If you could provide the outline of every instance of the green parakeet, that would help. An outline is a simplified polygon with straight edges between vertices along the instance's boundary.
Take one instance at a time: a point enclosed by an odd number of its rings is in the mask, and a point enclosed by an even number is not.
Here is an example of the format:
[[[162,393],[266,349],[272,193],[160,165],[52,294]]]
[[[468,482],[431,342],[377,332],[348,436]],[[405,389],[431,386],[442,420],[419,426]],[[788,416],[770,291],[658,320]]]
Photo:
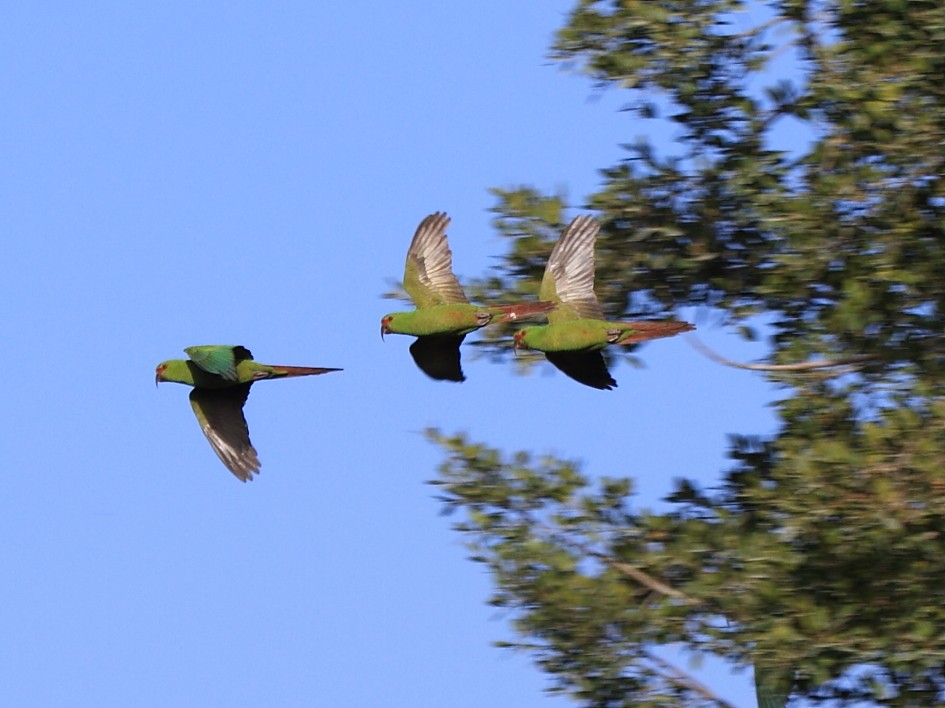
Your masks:
[[[242,481],[248,481],[261,469],[257,454],[250,441],[248,427],[242,410],[253,382],[264,379],[315,375],[338,371],[342,369],[266,365],[254,362],[250,351],[243,346],[203,345],[185,348],[189,360],[175,359],[162,362],[156,368],[156,382],[174,382],[193,386],[190,401],[199,424],[213,449],[227,468]]]
[[[417,340],[409,347],[412,357],[419,368],[434,380],[465,381],[461,367],[460,345],[467,334],[488,324],[512,321],[543,314],[554,308],[554,304],[550,302],[481,306],[470,304],[452,269],[452,258],[446,233],[450,218],[444,213],[438,212],[425,217],[418,227],[408,250],[404,278],[404,288],[415,304],[416,311],[390,313],[381,319],[381,335],[396,333],[415,336]]]
[[[514,334],[514,347],[542,351],[550,362],[569,377],[590,387],[609,390],[617,385],[608,370],[600,350],[611,344],[630,344],[673,335],[694,329],[693,325],[684,322],[658,321],[609,322],[604,319],[603,310],[594,292],[595,265],[594,250],[599,224],[592,216],[584,215],[575,218],[562,233],[549,258],[541,284],[539,298],[543,301],[552,301],[558,306],[548,314],[549,325],[525,327]]]

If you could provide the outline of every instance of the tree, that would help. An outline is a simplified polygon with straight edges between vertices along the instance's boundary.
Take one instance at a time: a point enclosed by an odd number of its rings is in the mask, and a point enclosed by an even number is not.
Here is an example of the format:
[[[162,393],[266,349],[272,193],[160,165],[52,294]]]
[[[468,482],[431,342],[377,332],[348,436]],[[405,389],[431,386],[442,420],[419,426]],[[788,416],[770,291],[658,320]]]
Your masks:
[[[664,661],[656,647],[674,643],[752,665],[768,692],[812,699],[861,699],[885,705],[935,705],[945,698],[945,136],[945,5],[937,0],[783,0],[762,6],[729,0],[581,0],[558,35],[552,54],[607,88],[624,92],[629,115],[673,121],[680,133],[672,154],[645,141],[628,146],[627,159],[602,171],[603,187],[587,201],[604,222],[598,242],[598,295],[612,318],[660,315],[691,304],[712,307],[748,336],[754,315],[768,316],[771,364],[860,357],[857,370],[766,373],[783,385],[779,430],[769,439],[733,436],[730,468],[712,493],[683,481],[671,496],[673,511],[657,514],[628,512],[629,480],[589,481],[568,461],[505,453],[456,435],[429,434],[447,452],[438,481],[446,508],[464,515],[456,527],[467,535],[476,559],[489,565],[497,582],[493,603],[512,609],[521,642],[564,689],[591,706],[719,703],[710,691]],[[511,245],[498,272],[475,283],[479,299],[495,302],[534,292],[554,239],[563,225],[564,199],[529,188],[498,190],[497,225]],[[507,330],[479,342],[491,356],[506,357]],[[782,144],[784,123],[809,137],[805,144]]]

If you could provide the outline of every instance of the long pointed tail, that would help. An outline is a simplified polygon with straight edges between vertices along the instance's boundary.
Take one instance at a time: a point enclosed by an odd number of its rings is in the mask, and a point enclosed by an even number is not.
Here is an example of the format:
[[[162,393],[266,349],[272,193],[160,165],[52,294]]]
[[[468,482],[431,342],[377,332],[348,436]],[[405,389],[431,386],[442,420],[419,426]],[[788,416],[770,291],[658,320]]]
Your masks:
[[[490,306],[489,309],[501,311],[502,314],[493,320],[493,324],[498,324],[508,322],[514,322],[522,319],[526,319],[546,314],[556,308],[556,304],[552,302],[540,301],[533,303],[522,303],[511,305],[504,305]]]
[[[619,324],[632,329],[630,336],[619,340],[619,344],[631,344],[659,338],[669,337],[695,329],[694,325],[685,322],[667,321],[636,321],[632,322],[620,322]]]
[[[301,367],[295,366],[284,366],[270,365],[270,368],[274,370],[276,376],[283,377],[292,377],[314,375],[318,375],[343,370],[339,368]]]

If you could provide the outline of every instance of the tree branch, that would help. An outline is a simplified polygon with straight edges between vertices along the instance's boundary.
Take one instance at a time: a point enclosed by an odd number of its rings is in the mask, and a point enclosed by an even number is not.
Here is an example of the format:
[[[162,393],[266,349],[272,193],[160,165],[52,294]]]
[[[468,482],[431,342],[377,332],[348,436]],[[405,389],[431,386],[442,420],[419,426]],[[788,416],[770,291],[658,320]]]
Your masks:
[[[773,372],[800,372],[844,366],[853,366],[863,363],[876,360],[877,355],[859,355],[827,360],[819,360],[789,364],[752,364],[736,362],[723,357],[711,349],[694,335],[689,335],[688,339],[691,345],[706,357],[718,363],[729,367],[752,371]]]
[[[617,560],[600,553],[591,551],[590,555],[597,558],[616,570],[626,575],[640,584],[663,595],[684,600],[687,604],[696,605],[697,601],[680,591],[664,583],[629,563]]]
[[[631,564],[595,550],[582,542],[569,538],[544,524],[530,519],[536,528],[542,528],[557,542],[570,547],[589,557],[593,557],[627,576],[639,584],[662,595],[682,600],[689,605],[699,605],[698,601]]]
[[[748,38],[753,37],[775,26],[784,22],[795,21],[791,18],[783,15],[776,15],[770,19],[743,32],[733,34],[728,36],[735,38]]]
[[[642,654],[650,661],[662,669],[667,675],[667,679],[677,685],[681,686],[698,694],[704,698],[712,701],[723,708],[734,708],[732,705],[715,694],[707,687],[688,674],[667,661],[644,649]]]

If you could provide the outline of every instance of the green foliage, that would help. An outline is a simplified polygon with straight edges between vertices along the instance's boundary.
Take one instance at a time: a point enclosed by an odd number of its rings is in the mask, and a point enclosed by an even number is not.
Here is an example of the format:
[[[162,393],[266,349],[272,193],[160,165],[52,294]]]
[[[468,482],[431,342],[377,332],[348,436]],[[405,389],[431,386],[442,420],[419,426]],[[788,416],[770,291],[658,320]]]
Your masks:
[[[609,479],[594,485],[570,462],[501,452],[433,431],[430,435],[448,453],[439,479],[446,508],[465,512],[459,525],[477,558],[496,574],[495,604],[509,609],[523,641],[557,685],[592,706],[712,704],[715,698],[653,652],[671,642],[755,668],[772,692],[816,699],[869,699],[883,705],[936,705],[945,693],[945,123],[945,5],[937,0],[773,1],[766,6],[719,0],[581,0],[558,35],[553,55],[609,89],[622,91],[630,115],[673,120],[678,138],[670,155],[645,140],[627,147],[627,159],[601,171],[602,186],[588,201],[604,223],[598,242],[597,292],[609,317],[660,315],[680,306],[704,305],[723,313],[727,323],[747,328],[758,313],[771,322],[771,362],[781,364],[866,354],[872,363],[844,376],[774,374],[784,385],[778,432],[769,440],[732,437],[732,466],[714,493],[683,481],[671,496],[672,512],[628,512],[629,482]],[[484,302],[535,295],[548,254],[565,221],[565,197],[523,187],[496,191],[498,226],[511,246],[499,269],[472,289]],[[496,330],[481,345],[500,358],[508,331]],[[786,142],[785,134],[808,136],[803,142]]]
[[[803,448],[796,437],[767,442],[733,438],[731,455],[736,464],[717,493],[711,495],[684,481],[670,498],[677,508],[668,514],[628,511],[629,480],[605,478],[594,487],[573,463],[519,452],[507,457],[495,449],[429,430],[428,436],[448,453],[437,480],[446,509],[466,512],[457,529],[465,534],[474,559],[489,565],[497,582],[492,604],[513,610],[515,627],[526,640],[512,645],[536,652],[540,666],[556,678],[556,686],[595,706],[712,704],[711,699],[680,671],[668,671],[654,660],[656,647],[679,642],[694,652],[723,656],[740,665],[763,665],[768,674],[791,677],[795,693],[850,698],[869,698],[880,685],[888,705],[934,704],[945,683],[945,586],[945,403],[925,412],[888,408],[877,422],[854,425],[842,396],[808,390],[804,400],[816,400],[815,415],[805,406],[784,406],[790,424],[813,425],[829,433],[812,435]]]
[[[598,293],[609,316],[656,314],[679,305],[702,304],[722,309],[733,323],[762,312],[776,315],[775,361],[790,362],[812,355],[877,354],[890,364],[942,367],[943,293],[945,286],[945,110],[941,78],[945,73],[945,8],[938,2],[797,3],[773,4],[771,20],[745,30],[752,16],[737,2],[639,2],[581,2],[558,37],[556,56],[582,68],[602,85],[629,87],[627,108],[640,114],[652,113],[656,95],[682,131],[677,142],[679,154],[662,156],[647,140],[628,146],[629,159],[602,171],[603,188],[589,199],[605,224],[598,242]],[[538,284],[546,255],[562,226],[561,195],[543,198],[535,189],[497,191],[502,232],[515,240],[498,274],[479,283],[479,295],[493,300]],[[794,56],[798,77],[786,80],[767,70],[780,55]],[[792,135],[809,134],[808,144],[778,144],[779,123],[792,121]]]

